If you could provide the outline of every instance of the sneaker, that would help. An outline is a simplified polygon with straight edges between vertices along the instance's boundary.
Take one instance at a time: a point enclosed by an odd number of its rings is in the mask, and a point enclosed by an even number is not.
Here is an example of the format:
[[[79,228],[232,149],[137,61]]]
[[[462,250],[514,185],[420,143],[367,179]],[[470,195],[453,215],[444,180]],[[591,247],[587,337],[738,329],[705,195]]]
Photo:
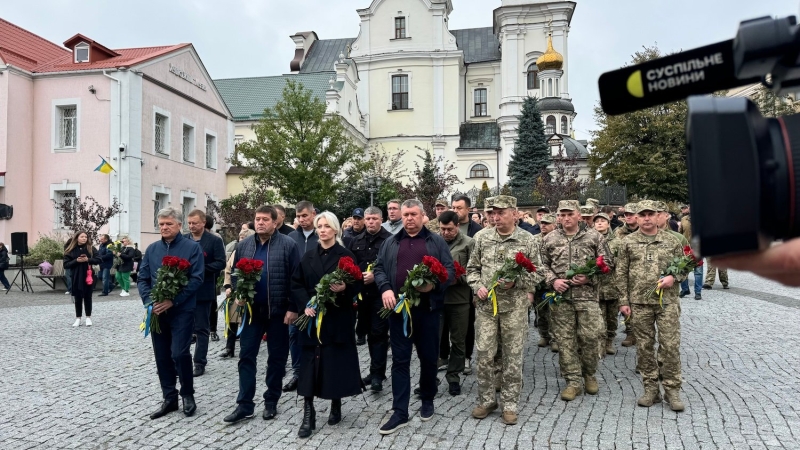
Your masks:
[[[449,360],[447,359],[439,358],[437,364],[437,371],[446,370],[449,364]]]
[[[64,295],[70,295],[70,292],[68,291],[64,293],[66,294]]]
[[[465,365],[464,369],[462,373],[465,375],[471,375],[473,370],[471,364],[471,358],[466,358],[465,361]]]
[[[379,432],[382,435],[388,435],[392,434],[397,431],[401,428],[406,427],[408,423],[408,419],[401,419],[393,414],[390,418],[385,424],[380,427]]]
[[[420,419],[424,422],[429,420],[433,417],[434,411],[434,405],[432,400],[428,401],[423,401],[420,411]]]
[[[76,318],[75,322],[73,323],[73,327],[78,327],[80,326],[81,320],[80,318]]]
[[[121,297],[126,297],[131,295],[126,291],[122,291],[120,294]]]
[[[92,322],[91,318],[87,317],[85,320],[85,326],[90,327],[88,326],[92,326]]]
[[[702,300],[702,298],[701,294],[696,294],[694,298],[696,300]]]

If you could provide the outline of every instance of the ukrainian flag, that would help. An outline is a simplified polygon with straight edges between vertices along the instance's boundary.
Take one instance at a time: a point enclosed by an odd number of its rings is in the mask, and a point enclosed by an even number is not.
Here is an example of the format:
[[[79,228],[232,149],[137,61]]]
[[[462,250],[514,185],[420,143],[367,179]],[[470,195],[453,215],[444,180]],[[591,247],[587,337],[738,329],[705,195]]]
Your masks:
[[[116,170],[101,156],[102,163],[96,168],[95,167],[94,171],[100,171],[101,173],[108,174]]]

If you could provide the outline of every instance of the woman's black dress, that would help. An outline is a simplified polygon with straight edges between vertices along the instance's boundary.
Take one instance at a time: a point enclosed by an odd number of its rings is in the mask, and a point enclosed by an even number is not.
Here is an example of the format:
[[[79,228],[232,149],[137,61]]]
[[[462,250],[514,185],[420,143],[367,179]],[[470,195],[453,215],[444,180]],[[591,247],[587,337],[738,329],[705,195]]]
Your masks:
[[[353,298],[360,292],[364,282],[359,281],[353,284],[348,284],[346,290],[336,295],[336,307],[329,305],[323,319],[321,334],[318,341],[316,329],[309,323],[308,329],[300,331],[300,342],[302,349],[297,393],[304,397],[318,397],[324,399],[337,399],[360,394],[363,389],[355,337],[355,323],[356,315],[353,305]],[[315,294],[315,287],[323,276],[336,270],[340,258],[348,256],[355,261],[354,255],[338,243],[329,249],[324,249],[319,245],[305,254],[292,278],[292,294],[297,306],[299,314],[303,314],[307,303]]]

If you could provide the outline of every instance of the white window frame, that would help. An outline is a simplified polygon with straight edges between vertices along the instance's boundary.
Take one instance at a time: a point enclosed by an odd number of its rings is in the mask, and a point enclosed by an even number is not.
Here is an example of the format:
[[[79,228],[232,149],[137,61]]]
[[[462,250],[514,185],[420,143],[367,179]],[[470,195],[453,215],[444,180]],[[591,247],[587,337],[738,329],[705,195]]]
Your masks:
[[[166,204],[162,208],[171,204],[171,189],[162,185],[158,186],[154,185],[152,188],[152,198],[154,210],[153,214],[154,220],[154,228],[158,231],[157,220],[157,215],[159,210],[154,203],[158,200],[159,195],[166,197]]]
[[[197,200],[197,196],[195,192],[189,191],[183,191],[183,189],[180,193],[181,197],[181,210],[183,217],[182,230],[188,232],[188,224],[187,217],[190,212],[196,208]],[[191,203],[191,208],[186,208],[186,199],[190,199]]]
[[[397,70],[388,72],[388,104],[387,111],[409,111],[413,110],[413,72],[405,70]],[[408,109],[399,109],[393,110],[392,108],[393,102],[392,81],[392,77],[396,75],[408,75]]]
[[[472,113],[471,118],[484,118],[491,117],[491,111],[490,107],[491,103],[490,101],[491,91],[489,86],[478,85],[478,86],[472,88]],[[475,91],[481,89],[486,89],[486,115],[479,116],[475,114]]]
[[[52,101],[51,114],[51,153],[68,153],[80,151],[81,102],[79,98],[68,98],[64,99],[55,99]],[[60,138],[61,110],[66,107],[75,107],[76,111],[75,130],[75,147],[60,147]]]
[[[559,123],[558,119],[555,115],[551,114],[544,117],[543,117],[545,128],[545,133],[548,134],[557,134],[559,127]],[[551,116],[554,120],[553,129],[551,130],[548,129],[548,120]]]
[[[197,130],[195,124],[185,119],[182,119],[181,134],[181,161],[185,163],[195,164],[196,158],[196,134]],[[184,130],[186,126],[191,128],[189,139],[189,159],[185,159],[184,148]]]
[[[91,59],[91,52],[90,45],[83,41],[75,45],[73,49],[74,57],[74,63],[89,63]],[[86,60],[78,60],[78,48],[84,49],[85,48],[87,53]]]
[[[489,164],[483,161],[475,161],[469,166],[466,179],[493,179],[491,168]],[[482,165],[487,168],[488,177],[471,177],[473,168],[478,165]]]
[[[153,109],[151,130],[153,130],[152,145],[153,154],[161,157],[170,158],[171,152],[171,128],[172,118],[170,112],[156,106],[154,106]],[[164,152],[162,153],[156,151],[156,119],[157,115],[165,116],[167,119],[167,125],[164,134]]]
[[[217,168],[218,150],[218,146],[219,140],[216,132],[205,128],[204,136],[205,136],[203,144],[205,164],[205,169],[216,170]],[[209,136],[213,137],[213,146],[212,150],[213,154],[213,158],[209,160],[208,156],[207,141]]]
[[[54,202],[58,200],[59,194],[63,192],[74,192],[76,199],[81,199],[81,194],[80,183],[70,183],[66,180],[63,180],[62,183],[50,184],[49,190],[50,200]],[[59,227],[60,223],[60,215],[59,210],[55,207],[55,203],[53,203],[53,230],[64,230],[68,228],[64,227]]]
[[[568,135],[569,133],[569,120],[566,116],[562,116],[559,120],[559,128],[561,132],[560,134],[564,135]],[[564,125],[566,125],[566,129],[564,129]]]

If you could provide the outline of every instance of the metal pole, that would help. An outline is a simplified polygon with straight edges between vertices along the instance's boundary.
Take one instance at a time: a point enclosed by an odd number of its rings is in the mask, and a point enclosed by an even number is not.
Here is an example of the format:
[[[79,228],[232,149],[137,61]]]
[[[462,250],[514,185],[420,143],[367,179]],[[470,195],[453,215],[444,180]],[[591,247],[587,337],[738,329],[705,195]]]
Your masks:
[[[370,206],[374,206],[374,201],[373,194],[372,190],[370,190]]]

